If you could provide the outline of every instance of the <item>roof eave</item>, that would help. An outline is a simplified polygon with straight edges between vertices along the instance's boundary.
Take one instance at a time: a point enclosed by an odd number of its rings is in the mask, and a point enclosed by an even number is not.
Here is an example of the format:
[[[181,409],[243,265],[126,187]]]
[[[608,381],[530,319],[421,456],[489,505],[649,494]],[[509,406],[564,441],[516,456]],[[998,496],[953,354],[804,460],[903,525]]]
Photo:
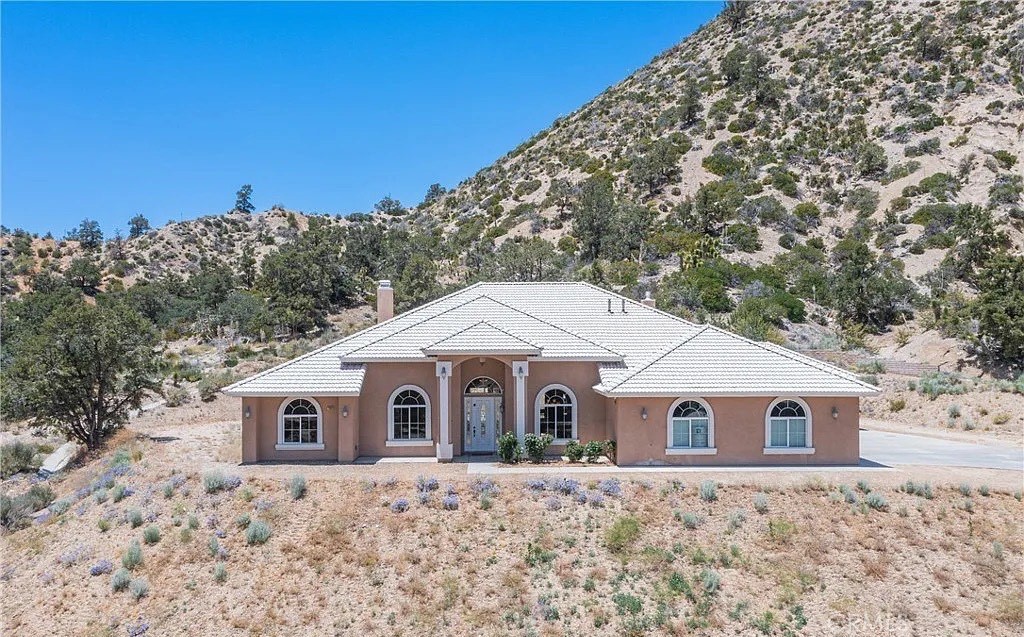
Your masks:
[[[794,391],[785,392],[757,390],[753,391],[717,390],[691,391],[678,392],[661,390],[645,391],[632,391],[628,390],[620,391],[594,386],[592,390],[601,395],[613,398],[642,397],[677,397],[681,396],[736,397],[790,396],[811,397],[869,397],[881,395],[881,390],[872,391],[864,390]]]
[[[223,389],[220,393],[234,397],[283,397],[297,395],[305,395],[335,397],[359,397],[361,392],[357,391],[336,392],[312,391],[307,387],[303,388],[294,388],[290,390],[262,391],[255,391],[233,390]]]

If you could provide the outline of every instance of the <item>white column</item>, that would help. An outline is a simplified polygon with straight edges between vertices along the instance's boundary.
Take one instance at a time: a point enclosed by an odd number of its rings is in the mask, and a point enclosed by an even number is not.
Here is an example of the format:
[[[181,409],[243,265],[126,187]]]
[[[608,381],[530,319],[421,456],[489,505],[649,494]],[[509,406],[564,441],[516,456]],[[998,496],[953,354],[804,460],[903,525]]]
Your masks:
[[[525,437],[526,431],[526,379],[528,375],[528,362],[524,361],[513,361],[513,373],[516,380],[516,434],[518,439],[522,443]]]
[[[453,446],[450,442],[450,435],[449,406],[450,400],[449,381],[452,370],[452,364],[448,361],[438,361],[436,365],[436,374],[438,378],[439,420],[439,441],[437,445],[436,455],[438,460],[449,461],[453,459]]]

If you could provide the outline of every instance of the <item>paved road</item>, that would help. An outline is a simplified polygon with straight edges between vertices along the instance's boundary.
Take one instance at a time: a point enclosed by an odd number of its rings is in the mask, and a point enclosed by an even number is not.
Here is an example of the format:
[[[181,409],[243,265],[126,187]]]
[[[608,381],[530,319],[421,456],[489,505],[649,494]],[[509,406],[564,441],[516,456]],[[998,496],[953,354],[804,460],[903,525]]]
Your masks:
[[[860,451],[862,459],[888,466],[913,465],[933,465],[1017,470],[1024,470],[1024,449],[1006,444],[980,444],[948,440],[922,436],[875,431],[860,430]]]

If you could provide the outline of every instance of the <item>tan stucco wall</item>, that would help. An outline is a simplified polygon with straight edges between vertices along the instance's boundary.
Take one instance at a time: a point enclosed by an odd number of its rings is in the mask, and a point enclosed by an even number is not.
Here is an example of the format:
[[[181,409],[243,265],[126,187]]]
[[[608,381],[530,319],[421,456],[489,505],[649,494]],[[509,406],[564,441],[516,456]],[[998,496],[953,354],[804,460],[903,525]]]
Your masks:
[[[666,455],[668,411],[675,398],[620,398],[614,402],[614,424],[619,464],[739,465],[744,464],[779,464],[798,465],[857,464],[859,457],[859,400],[854,397],[804,397],[811,410],[814,454],[787,455],[765,455],[765,413],[773,397],[714,397],[705,399],[713,410],[715,422],[715,446],[718,450],[717,455]],[[831,414],[834,405],[839,411],[839,417],[834,420]],[[648,410],[648,419],[643,421],[641,414],[644,407]]]
[[[321,407],[324,450],[277,450],[278,434],[278,416],[282,402],[296,397],[270,397],[244,398],[242,402],[242,430],[243,462],[268,461],[282,461],[337,460],[339,456],[339,433],[338,429],[339,407],[339,400],[352,400],[347,398],[312,396]],[[245,407],[251,408],[250,418],[245,418]]]
[[[359,399],[358,456],[432,456],[436,454],[436,445],[439,441],[439,410],[438,381],[435,364],[431,361],[422,363],[368,363],[361,393]],[[427,394],[430,404],[431,436],[433,444],[420,446],[387,447],[388,405],[391,394],[399,387],[406,384],[418,386]]]

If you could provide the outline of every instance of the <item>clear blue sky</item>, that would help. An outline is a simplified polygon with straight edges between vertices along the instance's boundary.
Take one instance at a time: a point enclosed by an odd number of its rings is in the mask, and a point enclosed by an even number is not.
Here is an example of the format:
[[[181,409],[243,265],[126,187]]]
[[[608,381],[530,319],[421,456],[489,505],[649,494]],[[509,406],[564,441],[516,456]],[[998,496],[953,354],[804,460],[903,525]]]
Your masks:
[[[445,4],[19,3],[2,3],[2,223],[59,236],[86,217],[99,220],[108,236],[141,211],[154,224],[229,210],[239,185],[252,183],[257,210],[279,203],[291,209],[344,214],[367,210],[386,193],[415,205],[433,181],[453,187],[562,115],[568,114],[715,16],[722,3]]]

